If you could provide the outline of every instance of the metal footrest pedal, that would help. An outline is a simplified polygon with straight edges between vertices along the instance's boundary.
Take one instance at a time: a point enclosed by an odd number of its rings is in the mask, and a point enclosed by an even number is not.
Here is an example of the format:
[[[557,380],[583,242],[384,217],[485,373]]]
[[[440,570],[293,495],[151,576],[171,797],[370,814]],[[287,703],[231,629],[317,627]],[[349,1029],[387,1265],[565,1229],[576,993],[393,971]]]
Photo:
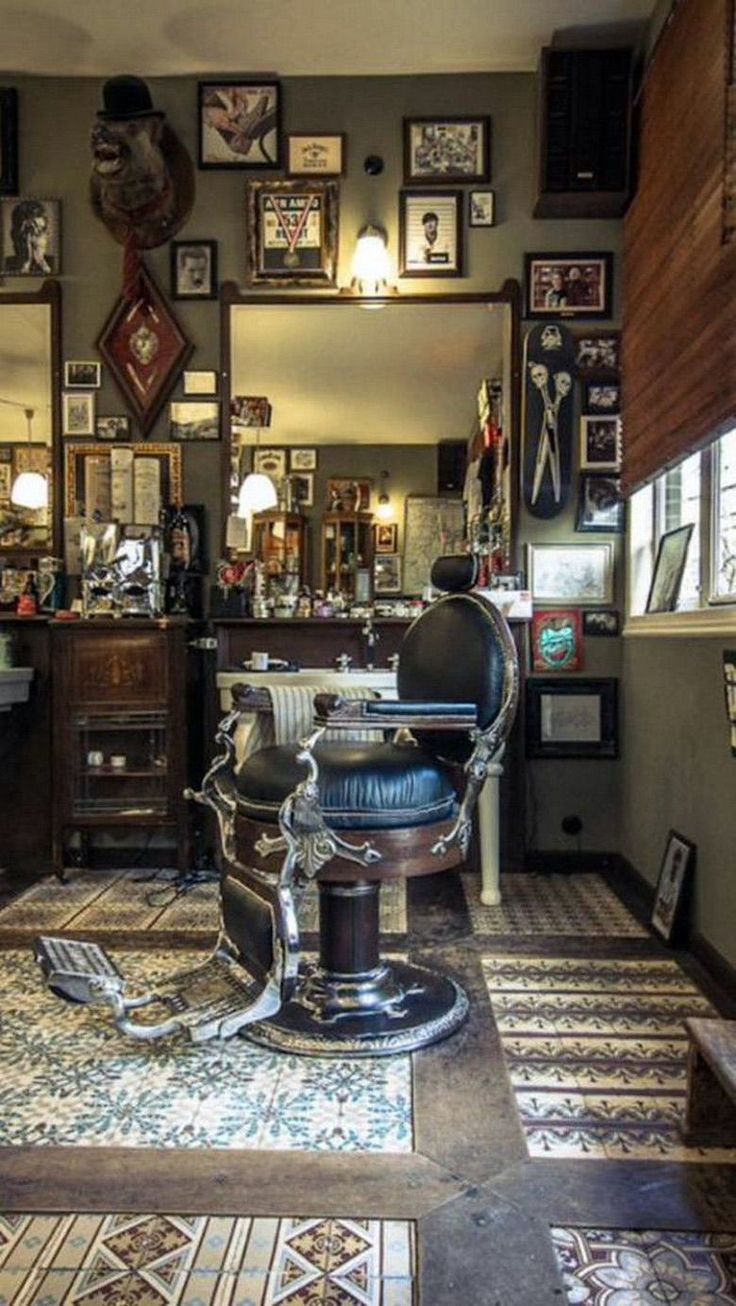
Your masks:
[[[205,963],[168,977],[139,997],[126,996],[124,978],[104,949],[98,945],[75,940],[42,936],[35,944],[34,953],[49,988],[59,996],[81,1003],[104,1003],[112,1008],[117,1028],[125,1034],[148,1041],[179,1032],[185,1032],[193,1042],[229,1037],[244,1025],[269,1018],[279,1010],[281,1003],[280,985],[274,980],[257,981],[230,950],[223,938]],[[158,1024],[130,1020],[129,1012],[156,1005],[164,1007],[168,1016]]]

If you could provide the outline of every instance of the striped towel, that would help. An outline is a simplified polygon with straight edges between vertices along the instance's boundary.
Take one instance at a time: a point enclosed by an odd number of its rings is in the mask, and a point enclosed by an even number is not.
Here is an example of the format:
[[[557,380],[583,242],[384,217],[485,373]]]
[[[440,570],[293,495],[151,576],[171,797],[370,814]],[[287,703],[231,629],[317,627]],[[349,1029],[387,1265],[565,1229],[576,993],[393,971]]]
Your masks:
[[[295,743],[311,732],[314,714],[314,699],[317,693],[331,692],[329,688],[287,686],[267,686],[271,698],[273,714],[259,713],[255,719],[248,718],[236,727],[235,735],[236,753],[238,769],[251,754],[265,747]],[[326,732],[324,739],[339,742],[358,741],[379,743],[383,741],[383,732],[376,730],[331,730]],[[357,686],[333,691],[348,699],[364,700],[378,697],[374,690]]]

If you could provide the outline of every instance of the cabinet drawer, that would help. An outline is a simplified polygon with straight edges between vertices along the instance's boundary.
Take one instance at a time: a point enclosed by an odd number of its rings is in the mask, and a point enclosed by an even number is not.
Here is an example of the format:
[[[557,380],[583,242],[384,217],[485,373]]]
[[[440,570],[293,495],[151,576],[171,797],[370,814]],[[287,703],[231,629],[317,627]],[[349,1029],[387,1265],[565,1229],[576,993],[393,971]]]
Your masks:
[[[70,698],[76,702],[127,703],[147,703],[160,702],[166,699],[168,690],[166,642],[159,634],[145,633],[103,637],[75,633],[70,652]]]

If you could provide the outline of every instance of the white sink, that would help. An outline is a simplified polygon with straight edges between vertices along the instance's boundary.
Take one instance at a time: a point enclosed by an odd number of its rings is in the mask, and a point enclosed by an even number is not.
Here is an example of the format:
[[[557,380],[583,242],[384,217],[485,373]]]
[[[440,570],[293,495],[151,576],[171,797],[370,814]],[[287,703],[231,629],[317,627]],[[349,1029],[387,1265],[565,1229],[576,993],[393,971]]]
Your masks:
[[[14,704],[29,701],[30,683],[34,674],[33,668],[23,667],[13,667],[11,668],[0,668],[0,711],[9,711]]]

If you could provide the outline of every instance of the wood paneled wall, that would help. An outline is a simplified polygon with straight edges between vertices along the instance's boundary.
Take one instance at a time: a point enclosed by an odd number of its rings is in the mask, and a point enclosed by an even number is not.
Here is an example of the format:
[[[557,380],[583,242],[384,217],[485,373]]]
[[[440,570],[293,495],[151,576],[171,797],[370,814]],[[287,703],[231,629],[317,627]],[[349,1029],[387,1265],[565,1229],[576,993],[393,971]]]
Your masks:
[[[623,370],[624,480],[630,490],[716,435],[736,417],[736,241],[728,241],[724,222],[727,116],[732,67],[734,0],[681,0],[656,47],[642,94],[639,188],[625,222]]]

